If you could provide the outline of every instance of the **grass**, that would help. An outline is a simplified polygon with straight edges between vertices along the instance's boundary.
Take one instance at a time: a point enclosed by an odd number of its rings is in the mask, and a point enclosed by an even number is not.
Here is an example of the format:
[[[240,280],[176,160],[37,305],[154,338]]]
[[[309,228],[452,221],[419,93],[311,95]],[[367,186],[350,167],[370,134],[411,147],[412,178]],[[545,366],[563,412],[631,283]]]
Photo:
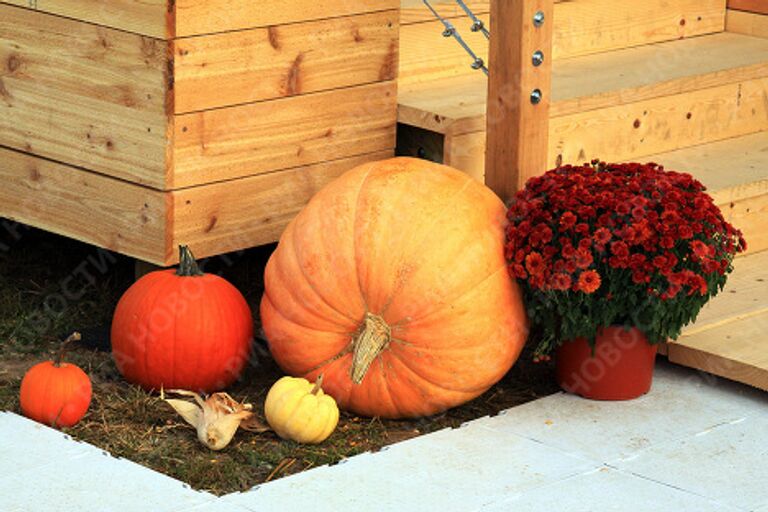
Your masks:
[[[338,429],[323,445],[307,446],[281,440],[271,432],[256,434],[241,431],[223,452],[211,452],[196,441],[195,432],[159,397],[123,382],[108,352],[108,326],[116,301],[134,280],[133,260],[63,238],[0,221],[0,399],[0,409],[19,412],[18,391],[23,374],[33,363],[53,357],[63,337],[76,330],[83,332],[84,340],[67,358],[82,367],[93,380],[94,394],[90,410],[81,423],[65,432],[76,438],[191,484],[194,488],[220,494],[246,490],[258,484],[319,466],[406,439],[448,427],[456,427],[465,422],[556,392],[550,365],[533,365],[526,354],[503,380],[478,399],[434,417],[408,421],[389,421],[342,414]],[[263,288],[261,272],[272,248],[266,247],[205,261],[206,270],[222,274],[245,294],[255,313]],[[268,387],[282,375],[272,361],[262,340],[256,345],[257,356],[240,381],[228,391],[237,399],[252,402],[259,413]]]

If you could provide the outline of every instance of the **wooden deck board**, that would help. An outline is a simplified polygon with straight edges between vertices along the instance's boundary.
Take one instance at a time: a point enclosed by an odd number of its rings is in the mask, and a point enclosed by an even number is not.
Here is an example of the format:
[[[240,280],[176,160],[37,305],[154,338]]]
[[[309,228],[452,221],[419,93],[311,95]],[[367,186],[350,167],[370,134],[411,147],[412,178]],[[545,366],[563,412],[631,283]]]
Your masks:
[[[551,58],[555,60],[610,51],[619,49],[716,33],[724,30],[725,0],[677,0],[672,4],[667,0],[651,0],[627,2],[617,2],[613,0],[580,0],[555,3],[553,47]],[[472,75],[471,60],[456,42],[442,37],[443,25],[435,20],[424,6],[408,2],[404,7],[402,18],[404,22],[401,32],[402,52],[400,74],[403,85],[441,78]],[[483,59],[488,58],[488,41],[480,34],[471,32],[469,19],[454,5],[437,5],[439,12],[450,17],[465,39]],[[485,23],[489,25],[488,1],[470,2]]]
[[[698,369],[768,391],[768,311],[756,315],[699,332],[695,334],[682,336],[678,341],[670,343],[668,347],[668,357],[671,362]]]
[[[768,230],[765,223],[768,218],[768,132],[759,133],[657,155],[648,156],[645,160],[654,161],[664,165],[669,169],[690,172],[707,186],[716,203],[720,206],[727,220],[742,230],[747,241],[749,253],[768,250]]]
[[[665,96],[757,78],[768,76],[768,40],[737,34],[724,33],[633,48],[554,62],[551,116],[556,117]],[[467,133],[485,130],[485,113],[487,98],[487,82],[484,76],[475,75],[401,86],[399,122],[443,133]]]

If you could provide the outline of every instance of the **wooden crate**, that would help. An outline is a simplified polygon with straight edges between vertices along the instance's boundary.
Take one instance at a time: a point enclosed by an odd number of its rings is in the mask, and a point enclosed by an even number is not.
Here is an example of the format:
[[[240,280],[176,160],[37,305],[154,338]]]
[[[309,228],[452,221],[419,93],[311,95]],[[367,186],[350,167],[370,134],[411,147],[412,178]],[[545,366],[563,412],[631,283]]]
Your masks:
[[[352,166],[392,155],[395,144],[396,86],[399,40],[399,0],[265,1],[217,0],[0,0],[0,148],[0,215],[162,265],[176,262],[176,244],[188,242],[200,257],[273,241],[314,191]]]

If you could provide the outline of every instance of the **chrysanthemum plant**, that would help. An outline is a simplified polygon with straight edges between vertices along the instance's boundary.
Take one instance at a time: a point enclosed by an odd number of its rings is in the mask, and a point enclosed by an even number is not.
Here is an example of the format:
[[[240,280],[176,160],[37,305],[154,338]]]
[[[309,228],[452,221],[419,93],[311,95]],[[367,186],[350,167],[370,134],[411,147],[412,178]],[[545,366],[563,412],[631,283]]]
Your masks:
[[[705,303],[722,289],[730,272],[734,256],[747,247],[740,232],[727,223],[702,184],[688,174],[669,171],[655,164],[609,164],[594,162],[580,167],[564,166],[532,179],[515,197],[508,212],[506,255],[510,274],[522,284],[533,329],[536,360],[548,359],[552,350],[565,341],[584,337],[593,345],[600,328],[615,325],[639,328],[654,343],[677,338],[685,325],[694,320]]]

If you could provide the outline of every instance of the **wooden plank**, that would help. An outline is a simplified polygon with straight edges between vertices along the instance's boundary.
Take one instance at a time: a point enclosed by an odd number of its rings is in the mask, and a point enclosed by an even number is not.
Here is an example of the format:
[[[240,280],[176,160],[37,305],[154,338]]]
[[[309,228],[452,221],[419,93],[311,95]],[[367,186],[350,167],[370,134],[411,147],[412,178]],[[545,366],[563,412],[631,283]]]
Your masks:
[[[286,25],[198,37],[178,39],[174,42],[175,66],[175,112],[181,113],[296,95],[395,79],[398,59],[398,10],[334,19]]]
[[[166,44],[157,40],[6,5],[0,5],[0,104],[0,144],[128,180],[159,188],[165,186],[166,118],[165,112],[166,92],[165,66]]]
[[[669,361],[694,368],[768,391],[768,327],[768,312],[756,316],[733,322],[692,335],[685,335],[675,342],[669,344]]]
[[[548,141],[549,105],[551,98],[551,76],[552,20],[553,0],[493,0],[491,5],[492,33],[490,52],[491,73],[489,78],[485,183],[505,201],[511,199],[528,178],[545,172]],[[543,52],[543,63],[537,67],[532,64],[531,56],[537,51]],[[535,13],[542,13],[545,21],[538,27],[534,26],[533,20]],[[531,101],[531,95],[534,90],[540,91],[542,97],[540,102]]]
[[[768,90],[768,78],[738,83],[604,109],[550,119],[548,168],[554,168],[558,163],[581,163],[596,158],[612,161],[639,160],[662,160],[659,154],[768,130],[768,104],[763,100]],[[485,151],[484,132],[474,132],[467,134],[446,134],[446,163],[478,177],[485,174],[482,170]],[[742,201],[734,212],[744,228],[763,240],[760,216],[764,206],[754,203],[751,198],[762,195],[762,178],[755,178],[758,182],[741,189],[731,186],[730,191],[717,197],[718,204]],[[723,163],[734,157],[740,165],[724,164],[717,169],[738,167],[748,174],[747,166],[752,165],[765,169],[763,153],[750,153],[755,158],[731,156],[731,148],[722,151],[721,159],[711,161]],[[670,160],[682,171],[693,170],[690,153],[684,152],[680,158]],[[755,148],[763,147],[754,139]],[[752,176],[761,176],[762,171],[757,171]]]
[[[768,250],[768,131],[755,134],[652,156],[645,158],[665,165],[668,169],[689,172],[707,186],[709,192],[722,210],[726,219],[742,231],[748,243],[748,254]]]
[[[768,193],[768,131],[661,154],[647,156],[648,159],[663,165],[668,169],[691,173],[705,185],[717,204],[722,205]]]
[[[0,182],[0,217],[4,217],[147,261],[160,262],[166,258],[166,207],[163,193],[115,179],[60,164],[24,153],[0,148]]]
[[[401,25],[407,25],[434,20],[434,16],[425,6],[422,0],[401,0]],[[440,0],[431,2],[433,6],[442,17],[450,19],[457,18],[466,18],[466,14],[454,0]],[[490,0],[466,0],[465,2],[470,9],[477,15],[489,14],[490,10]]]
[[[553,71],[553,102],[549,110],[552,117],[625,104],[653,98],[768,76],[768,41],[731,33],[725,33],[697,38],[628,49],[599,55],[587,56],[556,62]],[[484,77],[473,75],[454,79],[402,86],[399,98],[400,122],[442,133],[458,134],[484,130],[487,95]]]
[[[734,272],[729,277],[727,285],[724,291],[708,303],[701,311],[695,323],[687,327],[684,331],[684,335],[692,335],[739,320],[750,318],[768,312],[768,253],[762,252],[734,260]]]
[[[762,14],[768,14],[768,1],[764,0],[728,0],[728,9],[738,10],[743,11]]]
[[[157,38],[164,39],[169,36],[169,28],[172,21],[168,0],[14,0],[4,0],[0,3],[18,6],[56,15]]]
[[[768,250],[768,183],[762,181],[763,194],[731,202],[722,206],[723,212],[727,220],[743,232],[744,236],[748,243],[748,249],[746,255]]]
[[[174,137],[175,143],[174,153],[175,171],[172,188],[180,188],[332,160],[395,148],[396,85],[393,81],[375,84],[176,116]]]
[[[290,0],[259,2],[251,0],[175,0],[176,18],[176,36],[180,37],[277,25],[388,10],[399,9],[400,0]]]
[[[379,160],[391,157],[394,153],[389,150],[274,173],[186,189],[173,192],[174,232],[174,246],[180,243],[189,244],[199,257],[229,252],[276,241],[287,224],[322,187],[345,172],[368,161]]]
[[[764,100],[768,92],[768,79],[764,78],[623,105],[554,118],[550,124],[549,168],[562,163],[579,163],[596,158],[612,161],[623,161],[687,147],[768,130],[768,103]]]
[[[726,31],[757,37],[768,38],[768,16],[741,11],[732,10],[728,9],[726,19]]]
[[[454,135],[449,135],[445,137],[445,146],[444,163],[454,168],[462,170],[481,183],[485,183],[485,178],[486,136],[485,132],[475,132],[473,133]]]
[[[580,0],[555,4],[554,16],[553,56],[556,60],[654,43],[676,40],[724,31],[725,0],[678,0],[670,7],[668,0],[650,0],[642,2],[617,2],[613,0]],[[432,20],[404,25],[401,29],[401,53],[400,76],[404,85],[448,77],[473,75],[463,49],[453,41],[442,37],[442,24]],[[488,43],[482,35],[470,33],[468,22],[453,21],[475,50],[485,59],[488,55]],[[488,23],[488,15],[483,14],[479,17]]]

